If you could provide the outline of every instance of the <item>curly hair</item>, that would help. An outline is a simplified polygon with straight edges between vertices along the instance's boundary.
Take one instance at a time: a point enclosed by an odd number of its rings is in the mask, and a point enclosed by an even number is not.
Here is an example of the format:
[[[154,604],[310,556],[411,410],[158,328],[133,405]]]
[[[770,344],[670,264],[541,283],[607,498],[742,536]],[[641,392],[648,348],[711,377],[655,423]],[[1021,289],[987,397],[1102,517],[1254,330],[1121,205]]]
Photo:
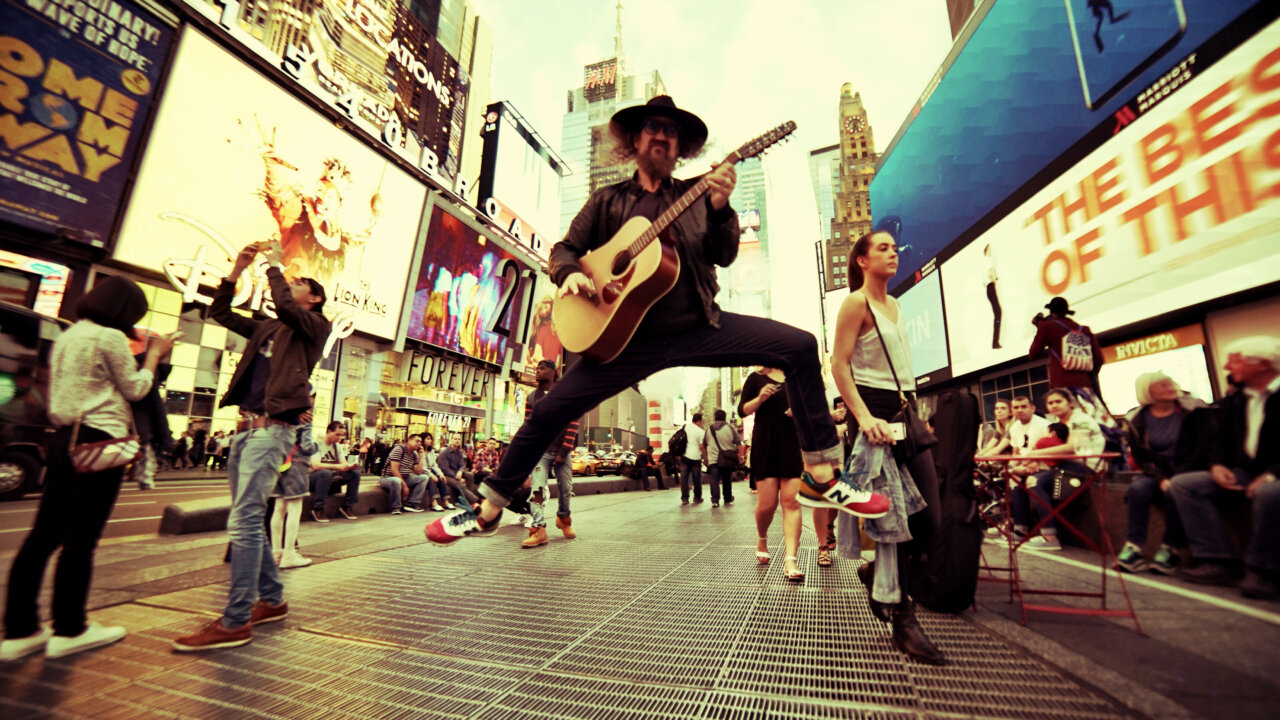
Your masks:
[[[613,140],[614,146],[611,153],[615,160],[619,162],[628,162],[634,159],[636,154],[636,141],[642,130],[638,127],[631,128],[622,126],[616,122],[611,122],[609,126],[609,133]],[[678,140],[678,159],[691,159],[701,156],[705,149],[705,142],[700,142],[695,148],[692,144],[695,140],[682,134]]]

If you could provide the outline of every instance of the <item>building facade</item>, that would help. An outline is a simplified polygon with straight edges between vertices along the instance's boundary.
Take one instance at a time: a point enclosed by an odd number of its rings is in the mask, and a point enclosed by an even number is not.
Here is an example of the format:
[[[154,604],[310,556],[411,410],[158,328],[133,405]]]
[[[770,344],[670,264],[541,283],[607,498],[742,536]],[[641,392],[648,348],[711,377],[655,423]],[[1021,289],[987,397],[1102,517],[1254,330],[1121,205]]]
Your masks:
[[[824,277],[827,290],[838,290],[848,286],[847,263],[853,244],[857,238],[871,231],[872,221],[869,188],[875,173],[877,157],[872,129],[867,121],[867,114],[859,93],[854,92],[850,83],[842,85],[839,109],[840,161],[838,177],[833,178],[834,204],[830,235],[827,244]]]

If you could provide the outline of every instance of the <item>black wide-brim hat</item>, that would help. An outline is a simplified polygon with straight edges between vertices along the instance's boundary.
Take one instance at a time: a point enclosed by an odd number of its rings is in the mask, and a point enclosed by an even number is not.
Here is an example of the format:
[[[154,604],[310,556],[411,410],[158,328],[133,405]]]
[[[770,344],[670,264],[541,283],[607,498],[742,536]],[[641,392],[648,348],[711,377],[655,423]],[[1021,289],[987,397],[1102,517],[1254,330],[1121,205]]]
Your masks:
[[[638,132],[643,121],[652,116],[668,117],[681,126],[679,144],[682,157],[695,157],[705,144],[708,134],[708,129],[704,122],[694,114],[678,108],[671,97],[663,94],[650,99],[645,105],[628,107],[618,111],[611,117],[610,124],[616,137],[621,137],[620,128],[632,134]]]

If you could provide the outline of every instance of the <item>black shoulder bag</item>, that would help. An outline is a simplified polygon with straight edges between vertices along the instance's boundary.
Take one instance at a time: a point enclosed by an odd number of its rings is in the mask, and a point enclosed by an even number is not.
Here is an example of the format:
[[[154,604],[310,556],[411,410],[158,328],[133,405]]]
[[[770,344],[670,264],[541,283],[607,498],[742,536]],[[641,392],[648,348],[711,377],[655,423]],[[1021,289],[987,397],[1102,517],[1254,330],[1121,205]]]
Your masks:
[[[893,447],[895,458],[900,462],[906,462],[937,445],[939,440],[927,427],[917,413],[914,403],[910,402],[903,391],[891,358],[875,317],[875,312],[868,300],[868,309],[881,346],[898,390],[899,396],[902,406],[889,422],[894,423],[903,423],[905,427],[905,438],[897,441]]]

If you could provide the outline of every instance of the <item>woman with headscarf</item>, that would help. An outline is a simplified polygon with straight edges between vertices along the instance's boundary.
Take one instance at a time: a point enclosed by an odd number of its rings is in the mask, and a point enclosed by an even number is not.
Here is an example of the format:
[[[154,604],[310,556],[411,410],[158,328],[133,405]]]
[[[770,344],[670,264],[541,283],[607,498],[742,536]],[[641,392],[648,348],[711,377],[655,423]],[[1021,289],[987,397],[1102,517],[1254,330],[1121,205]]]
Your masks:
[[[148,311],[145,295],[136,283],[121,277],[105,276],[77,304],[78,321],[58,337],[52,348],[49,416],[59,428],[49,448],[44,487],[35,522],[11,566],[7,590],[4,639],[0,646],[0,660],[12,660],[44,649],[47,657],[56,658],[112,643],[124,637],[126,629],[87,622],[85,606],[91,579],[95,549],[118,495],[125,469],[124,465],[96,472],[77,473],[70,456],[74,425],[76,445],[112,440],[130,435],[130,402],[143,398],[151,388],[159,359],[168,353],[181,332],[151,339],[143,367],[138,367],[127,342],[137,337],[134,327]],[[56,549],[61,548],[54,580],[52,627],[40,628],[37,600],[47,562]]]

